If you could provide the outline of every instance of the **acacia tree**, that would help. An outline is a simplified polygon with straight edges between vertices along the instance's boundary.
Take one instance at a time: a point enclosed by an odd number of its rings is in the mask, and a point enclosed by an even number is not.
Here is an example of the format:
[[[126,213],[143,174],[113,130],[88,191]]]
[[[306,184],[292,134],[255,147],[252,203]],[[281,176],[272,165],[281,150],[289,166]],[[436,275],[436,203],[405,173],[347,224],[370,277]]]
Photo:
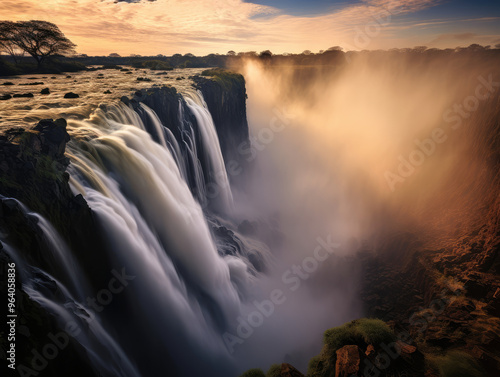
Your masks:
[[[45,21],[18,21],[12,26],[13,30],[10,37],[11,43],[20,49],[33,57],[36,61],[39,69],[45,59],[50,56],[57,54],[63,54],[74,53],[76,45],[67,38],[55,24]]]
[[[18,64],[18,59],[24,55],[24,51],[17,46],[14,42],[14,37],[16,34],[16,23],[9,21],[0,21],[0,53],[4,52],[10,55],[13,59],[16,65]]]

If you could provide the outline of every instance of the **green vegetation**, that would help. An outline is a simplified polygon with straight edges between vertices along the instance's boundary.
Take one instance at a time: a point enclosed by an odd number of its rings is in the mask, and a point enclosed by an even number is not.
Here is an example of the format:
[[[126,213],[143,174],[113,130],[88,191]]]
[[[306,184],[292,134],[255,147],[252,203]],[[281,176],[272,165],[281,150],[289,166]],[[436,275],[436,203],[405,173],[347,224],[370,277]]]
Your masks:
[[[357,345],[361,348],[365,348],[370,344],[377,348],[382,344],[390,344],[396,340],[396,336],[387,324],[381,320],[375,319],[364,318],[349,322],[341,326],[327,330],[324,334],[324,342],[325,346],[319,355],[312,358],[309,363],[308,368],[308,377],[330,377],[335,370],[336,356],[336,351],[347,345]]]
[[[22,73],[22,71],[13,64],[12,64],[8,62],[4,59],[0,57],[0,76],[13,76]]]
[[[18,183],[6,177],[2,176],[0,176],[0,187],[3,186],[13,189],[20,190],[22,189],[22,186]]]
[[[240,377],[266,377],[266,376],[262,370],[257,368],[253,368],[255,369],[251,369],[243,373]]]
[[[5,52],[9,54],[17,65],[19,58],[26,53],[35,60],[38,68],[49,58],[56,55],[69,54],[75,53],[75,49],[76,45],[69,40],[61,31],[58,26],[50,22],[37,20],[19,21],[15,22],[9,21],[0,21],[0,52]]]
[[[451,351],[443,356],[429,358],[430,365],[439,372],[440,377],[483,377],[485,374],[475,360],[471,356],[466,353],[458,351]]]
[[[336,351],[347,345],[357,345],[364,350],[370,344],[378,349],[383,343],[387,345],[398,340],[390,327],[383,321],[378,319],[362,318],[328,330],[324,334],[324,346],[320,354],[310,359],[308,366],[307,377],[331,377],[335,374]],[[279,377],[281,368],[280,364],[273,364],[265,375],[260,369],[251,369],[240,376],[242,377]],[[224,75],[235,75],[224,70],[215,69],[204,72],[204,76],[224,77]],[[469,375],[474,377],[477,375]]]
[[[0,58],[0,76],[12,76],[24,74],[42,73],[53,74],[59,74],[63,72],[74,72],[86,70],[86,66],[82,63],[66,58],[50,58],[44,61],[40,67],[33,63],[23,60],[16,65],[9,62],[5,59]]]
[[[234,83],[236,82],[240,83],[244,83],[243,76],[239,74],[225,69],[219,68],[214,68],[212,69],[204,70],[200,75],[207,77],[211,77],[215,81],[221,85],[225,90],[231,90]]]
[[[396,338],[393,332],[387,324],[381,320],[377,319],[372,319],[362,318],[364,319],[355,320],[338,327],[327,330],[324,334],[324,343],[334,352],[346,345],[355,345],[366,346],[370,344],[374,345],[376,347],[383,343],[387,344],[395,341]]]
[[[310,359],[308,366],[307,377],[328,377],[333,376],[335,369],[335,359],[326,355],[322,353],[322,354],[314,357]]]
[[[135,62],[131,64],[134,68],[141,68],[155,70],[173,70],[173,69],[167,62],[159,60],[147,60],[145,61]]]
[[[279,364],[273,364],[269,369],[266,374],[266,377],[280,377],[281,373],[281,365]]]

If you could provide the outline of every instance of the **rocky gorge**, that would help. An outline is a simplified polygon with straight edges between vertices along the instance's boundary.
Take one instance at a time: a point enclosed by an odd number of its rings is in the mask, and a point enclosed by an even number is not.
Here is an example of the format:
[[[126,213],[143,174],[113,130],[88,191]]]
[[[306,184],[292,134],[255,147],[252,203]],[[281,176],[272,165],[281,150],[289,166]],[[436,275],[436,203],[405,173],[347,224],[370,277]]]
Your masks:
[[[16,258],[21,257],[36,288],[78,313],[84,326],[91,327],[89,307],[65,294],[63,278],[49,278],[64,275],[37,213],[50,223],[66,244],[90,287],[85,298],[95,297],[109,284],[110,272],[144,262],[139,258],[129,261],[109,252],[123,235],[107,224],[101,205],[114,196],[120,204],[127,198],[133,203],[128,209],[133,216],[123,216],[123,224],[141,212],[144,221],[131,224],[129,233],[151,227],[142,247],[173,254],[170,269],[180,276],[179,291],[187,296],[178,312],[190,318],[189,326],[207,328],[217,334],[231,322],[231,304],[217,295],[228,287],[222,283],[212,288],[207,280],[197,281],[196,272],[222,268],[210,259],[202,259],[201,266],[189,265],[197,254],[174,254],[172,249],[191,250],[171,234],[162,238],[161,229],[171,227],[178,235],[184,231],[176,225],[185,221],[183,217],[157,220],[169,207],[153,200],[151,206],[146,201],[148,194],[154,200],[159,179],[153,174],[129,180],[123,170],[149,172],[146,168],[163,169],[165,155],[152,149],[162,144],[180,168],[167,177],[171,179],[182,177],[181,184],[167,192],[180,203],[186,199],[186,208],[196,207],[185,227],[194,234],[196,230],[196,216],[202,214],[207,233],[215,239],[214,250],[219,257],[230,260],[226,275],[214,275],[219,281],[228,278],[235,287],[266,272],[266,248],[259,249],[252,237],[258,228],[268,226],[263,221],[233,220],[221,205],[226,182],[218,179],[217,155],[207,144],[203,108],[211,115],[223,162],[235,161],[243,168],[248,166],[236,147],[249,141],[245,79],[239,74],[217,70],[188,78],[193,81],[188,91],[171,86],[141,87],[113,102],[98,104],[92,123],[107,131],[98,135],[97,127],[84,130],[84,123],[71,124],[73,119],[42,119],[22,127],[3,125],[0,141],[0,229],[1,235],[0,274],[13,259],[7,250],[17,249]],[[299,371],[289,360],[273,365],[266,374],[258,368],[243,373],[244,377],[416,376],[435,377],[468,376],[496,376],[499,370],[500,334],[500,296],[498,252],[500,248],[499,182],[497,177],[490,181],[480,221],[458,230],[453,237],[440,239],[423,232],[394,227],[361,243],[343,263],[361,268],[362,283],[358,293],[363,305],[364,317],[325,330],[321,352],[310,360],[308,370]],[[35,359],[44,346],[53,342],[47,334],[58,334],[65,330],[64,321],[23,290],[23,276],[20,272],[16,291],[19,316],[17,352],[19,364],[41,376],[153,375],[160,364],[166,375],[180,375],[234,376],[238,368],[233,368],[220,353],[210,354],[205,360],[200,354],[211,346],[218,351],[220,336],[207,345],[196,338],[191,342],[182,343],[192,333],[166,314],[177,310],[174,304],[155,298],[136,306],[134,298],[147,296],[144,289],[127,298],[117,296],[98,322],[106,325],[115,320],[117,327],[108,333],[123,345],[123,355],[136,355],[132,372],[114,358],[108,370],[93,359],[101,350],[70,336],[68,345],[59,350],[64,356],[55,358],[42,367]],[[134,332],[122,314],[137,311],[151,302],[157,305],[164,321],[173,320],[164,333],[172,334],[173,342],[164,340],[151,317],[138,316],[141,335]],[[489,170],[494,174],[499,165],[498,126],[499,115],[497,110],[480,140],[489,140]],[[122,160],[109,151],[137,148]],[[206,186],[215,182],[220,191],[213,198],[206,194]],[[105,210],[118,213],[123,210],[114,203]],[[127,127],[134,122],[141,125],[140,133]],[[175,289],[154,274],[167,291]],[[244,289],[230,297],[243,300]],[[198,89],[205,104],[195,102]],[[117,180],[109,184],[101,171]],[[228,180],[236,186],[239,178],[229,175]],[[192,314],[186,309],[187,303],[198,309]],[[75,169],[84,155],[89,161]],[[146,350],[140,345],[146,340],[151,341]],[[198,341],[201,351],[189,347]],[[98,202],[94,190],[103,192]],[[7,291],[3,278],[0,291]],[[6,349],[6,340],[2,337],[2,350]],[[149,150],[155,156],[143,158]],[[99,137],[103,144],[92,144]],[[188,367],[178,365],[180,358]]]

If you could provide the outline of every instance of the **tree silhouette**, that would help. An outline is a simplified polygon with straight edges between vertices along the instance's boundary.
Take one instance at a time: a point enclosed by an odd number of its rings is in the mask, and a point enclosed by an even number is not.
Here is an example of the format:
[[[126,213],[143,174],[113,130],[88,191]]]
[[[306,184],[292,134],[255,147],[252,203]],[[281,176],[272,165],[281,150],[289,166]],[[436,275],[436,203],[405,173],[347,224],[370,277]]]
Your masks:
[[[39,69],[44,60],[52,55],[74,53],[76,45],[67,38],[65,36],[55,24],[45,21],[21,21],[13,23],[6,22],[2,22],[2,25],[10,30],[6,35],[10,44],[14,46],[30,55],[36,60]]]
[[[16,33],[16,23],[9,21],[0,21],[0,53],[3,52],[10,54],[17,66],[18,61],[18,57],[22,57],[24,55],[24,51],[19,48],[14,42],[14,37]]]

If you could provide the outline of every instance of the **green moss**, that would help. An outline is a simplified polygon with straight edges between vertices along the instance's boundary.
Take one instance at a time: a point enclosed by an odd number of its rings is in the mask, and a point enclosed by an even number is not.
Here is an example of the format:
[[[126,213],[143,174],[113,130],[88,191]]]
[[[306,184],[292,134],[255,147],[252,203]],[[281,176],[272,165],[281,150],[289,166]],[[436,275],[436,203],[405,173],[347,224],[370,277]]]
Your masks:
[[[242,75],[220,68],[211,69],[205,70],[201,73],[202,76],[211,77],[215,81],[221,85],[225,90],[231,90],[235,82],[240,84],[244,83],[244,79]]]
[[[364,346],[370,344],[374,345],[376,347],[383,343],[387,344],[396,340],[394,333],[386,323],[378,319],[372,319],[362,318],[364,319],[355,320],[338,327],[327,330],[324,334],[324,342],[331,350],[335,351],[346,345],[359,345]]]
[[[308,366],[307,377],[329,377],[334,374],[335,368],[335,361],[330,357],[324,354],[321,354],[310,359]]]
[[[329,377],[334,375],[336,359],[336,351],[347,345],[358,345],[361,349],[365,348],[370,344],[377,348],[384,344],[389,344],[396,341],[396,336],[388,325],[381,320],[364,318],[349,322],[341,326],[327,330],[324,334],[324,340],[325,346],[320,354],[311,359],[308,366],[308,377]]]
[[[0,176],[0,186],[2,186],[10,188],[19,190],[22,189],[22,186],[18,183],[6,177],[2,176]]]
[[[56,166],[57,162],[51,158],[45,155],[42,155],[37,158],[36,174],[41,178],[52,180],[61,181],[63,178],[63,172],[57,169]]]
[[[280,377],[281,373],[281,364],[272,364],[270,368],[268,370],[266,374],[266,377]]]
[[[255,369],[251,369],[243,373],[240,377],[266,377],[266,376],[262,370],[257,368],[253,368]]]
[[[485,375],[478,364],[471,356],[466,353],[458,351],[451,351],[443,356],[430,358],[429,361],[432,367],[439,372],[440,377],[481,377]]]

